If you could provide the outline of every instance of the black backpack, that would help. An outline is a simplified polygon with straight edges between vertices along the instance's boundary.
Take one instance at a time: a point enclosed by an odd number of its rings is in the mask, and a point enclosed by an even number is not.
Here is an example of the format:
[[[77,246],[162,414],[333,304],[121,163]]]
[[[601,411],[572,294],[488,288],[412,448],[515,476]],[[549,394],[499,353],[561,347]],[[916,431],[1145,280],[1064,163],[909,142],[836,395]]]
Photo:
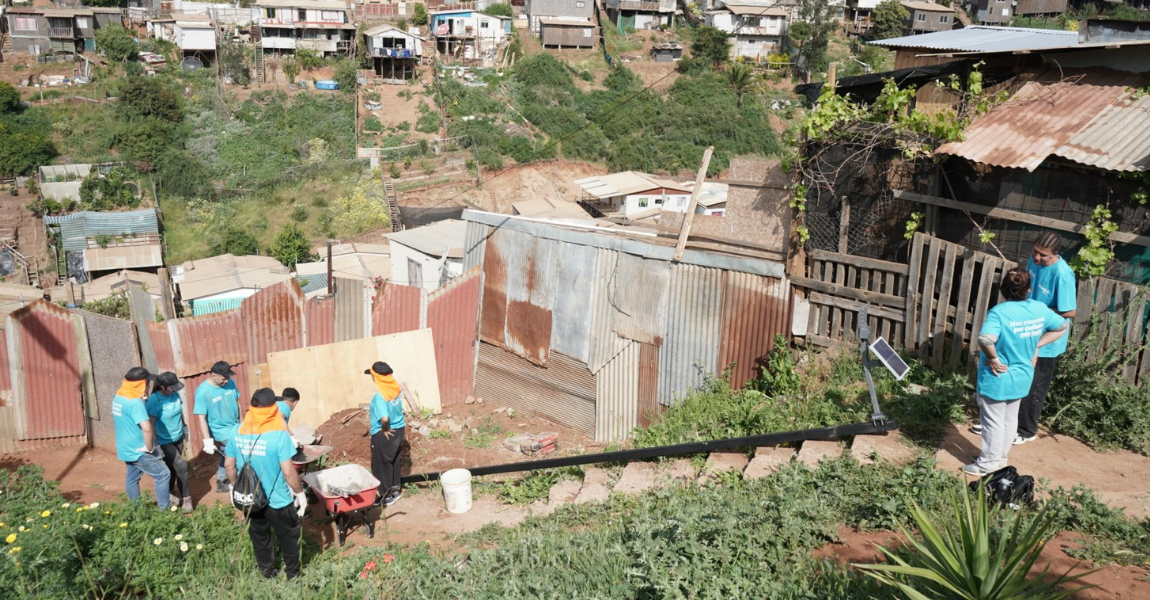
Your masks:
[[[231,494],[233,506],[242,512],[245,517],[263,510],[268,506],[268,498],[259,478],[251,464],[251,454],[249,453],[244,465],[239,473]]]
[[[1034,501],[1034,478],[1027,475],[1019,475],[1015,467],[1008,466],[984,476],[978,481],[969,483],[970,491],[977,493],[980,485],[985,486],[987,502],[992,505],[1012,508],[1016,510],[1024,506],[1031,506]]]

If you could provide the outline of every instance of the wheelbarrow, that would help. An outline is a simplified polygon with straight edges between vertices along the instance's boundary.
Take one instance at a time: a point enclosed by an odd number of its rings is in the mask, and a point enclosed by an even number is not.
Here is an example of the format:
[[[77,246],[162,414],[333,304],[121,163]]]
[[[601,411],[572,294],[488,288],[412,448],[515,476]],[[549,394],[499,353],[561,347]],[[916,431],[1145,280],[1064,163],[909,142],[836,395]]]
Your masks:
[[[310,467],[333,450],[333,446],[311,445],[305,445],[300,447],[297,453],[292,459],[293,464],[298,472],[304,473],[308,472]]]
[[[369,538],[374,538],[374,523],[368,516],[369,511],[375,506],[380,482],[365,468],[359,465],[348,464],[307,474],[303,478],[305,483],[319,501],[323,503],[327,516],[333,520],[339,545],[344,545],[352,515],[358,516],[366,529]]]

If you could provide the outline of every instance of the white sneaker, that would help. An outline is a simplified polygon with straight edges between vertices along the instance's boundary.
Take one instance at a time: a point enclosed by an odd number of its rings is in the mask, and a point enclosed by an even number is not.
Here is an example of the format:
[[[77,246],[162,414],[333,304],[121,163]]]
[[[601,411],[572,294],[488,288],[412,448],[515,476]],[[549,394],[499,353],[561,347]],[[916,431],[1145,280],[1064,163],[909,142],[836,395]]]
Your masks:
[[[1013,441],[1013,445],[1020,445],[1035,440],[1037,436],[1026,437],[1020,436],[1016,436],[1015,440]]]
[[[976,463],[972,463],[964,466],[962,470],[966,473],[971,475],[984,476],[992,472],[981,467]]]
[[[983,430],[982,426],[980,423],[976,423],[970,427],[970,431],[973,433],[981,435],[981,434]]]

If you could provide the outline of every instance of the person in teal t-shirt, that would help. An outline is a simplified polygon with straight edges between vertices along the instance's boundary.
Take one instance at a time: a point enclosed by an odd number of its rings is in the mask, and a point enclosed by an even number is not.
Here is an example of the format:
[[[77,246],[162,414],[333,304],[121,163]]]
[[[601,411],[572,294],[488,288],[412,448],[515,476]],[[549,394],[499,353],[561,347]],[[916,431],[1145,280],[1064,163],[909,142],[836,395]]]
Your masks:
[[[364,373],[371,375],[377,391],[372,398],[369,408],[369,430],[371,442],[372,473],[380,481],[379,494],[379,501],[386,506],[392,505],[402,497],[400,461],[402,448],[405,437],[405,420],[403,412],[403,395],[399,384],[394,377],[391,367],[385,362],[377,361]]]
[[[1017,428],[1018,412],[1021,399],[1029,393],[1039,349],[1053,342],[1066,333],[1066,320],[1041,303],[1028,298],[1030,291],[1030,275],[1025,269],[1015,268],[1005,274],[1000,290],[1006,300],[989,311],[978,334],[980,353],[977,375],[977,397],[982,428],[981,452],[976,462],[965,466],[963,471],[975,475],[984,475],[1006,466],[1009,449]]]
[[[1040,302],[1067,319],[1076,317],[1077,295],[1075,275],[1065,260],[1057,253],[1062,239],[1056,234],[1049,232],[1042,235],[1036,240],[1028,266],[1032,281],[1030,299]],[[1020,405],[1017,434],[1013,444],[1021,444],[1037,438],[1039,420],[1057,364],[1057,359],[1067,348],[1069,337],[1069,333],[1040,349],[1033,381],[1029,392]]]
[[[236,374],[226,361],[219,361],[213,365],[206,381],[196,388],[193,412],[197,417],[203,441],[203,451],[209,455],[220,451],[217,473],[217,493],[228,493],[225,468],[226,444],[234,428],[240,423],[239,390],[231,379]]]
[[[289,424],[289,433],[290,431],[290,418],[292,413],[300,399],[300,395],[297,389],[290,387],[286,387],[282,392],[280,398],[277,402],[278,409],[284,417],[284,421]]]
[[[187,464],[183,456],[185,433],[182,399],[179,394],[184,385],[173,372],[164,372],[157,377],[154,391],[146,403],[146,409],[155,427],[156,441],[160,446],[165,462],[172,475],[173,504],[179,504],[185,513],[190,513],[193,507],[188,480]]]
[[[117,456],[127,467],[125,482],[126,493],[132,501],[140,497],[139,482],[144,473],[153,478],[157,504],[162,510],[170,507],[169,487],[170,483],[170,473],[163,461],[161,452],[156,442],[154,429],[146,411],[144,399],[148,382],[156,377],[142,367],[133,367],[127,373],[112,402],[111,410],[115,433]]]

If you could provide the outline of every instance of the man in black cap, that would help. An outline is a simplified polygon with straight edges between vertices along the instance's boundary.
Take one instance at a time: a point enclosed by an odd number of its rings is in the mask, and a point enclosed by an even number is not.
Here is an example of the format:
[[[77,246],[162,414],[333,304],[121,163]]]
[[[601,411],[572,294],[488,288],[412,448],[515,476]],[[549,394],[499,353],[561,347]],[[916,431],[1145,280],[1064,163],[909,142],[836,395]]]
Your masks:
[[[231,379],[235,374],[230,364],[225,361],[218,361],[212,367],[207,380],[196,388],[193,413],[196,415],[203,440],[203,451],[208,454],[220,452],[217,475],[217,493],[228,493],[227,475],[224,466],[226,445],[240,422],[239,391]]]
[[[401,451],[405,435],[405,420],[403,412],[403,396],[400,386],[394,377],[391,367],[386,362],[377,361],[364,373],[372,376],[377,392],[371,400],[369,414],[371,442],[372,473],[380,482],[380,503],[389,507],[402,497],[400,462]]]
[[[183,414],[183,401],[178,392],[185,386],[173,372],[163,372],[156,379],[153,392],[144,405],[153,422],[156,436],[156,443],[160,446],[165,462],[173,478],[172,488],[173,492],[172,504],[180,504],[184,513],[192,512],[192,502],[188,480],[187,464],[183,456],[184,443],[186,431]]]
[[[144,398],[146,394],[148,382],[157,378],[142,367],[133,367],[127,373],[112,402],[112,413],[116,439],[117,457],[127,465],[125,484],[127,494],[132,501],[140,496],[139,483],[143,473],[153,478],[157,504],[162,510],[170,507],[169,491],[170,477],[169,471],[163,460],[160,448],[155,442],[154,428],[145,408]]]

